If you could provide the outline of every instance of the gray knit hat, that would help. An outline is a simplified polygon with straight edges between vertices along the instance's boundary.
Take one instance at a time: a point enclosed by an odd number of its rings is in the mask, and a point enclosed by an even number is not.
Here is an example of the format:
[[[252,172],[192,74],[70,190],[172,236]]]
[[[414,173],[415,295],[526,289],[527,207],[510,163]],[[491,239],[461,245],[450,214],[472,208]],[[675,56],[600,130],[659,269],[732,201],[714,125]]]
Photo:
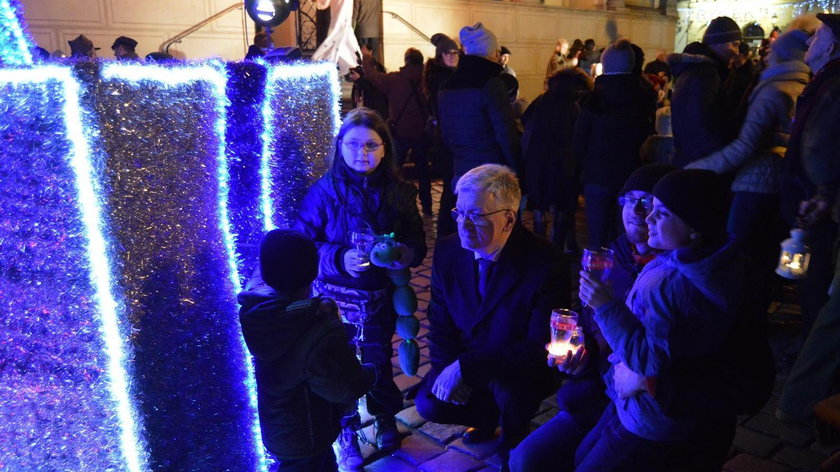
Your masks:
[[[706,30],[703,36],[702,43],[710,45],[742,40],[742,33],[736,22],[732,19],[725,16],[721,16],[712,20]]]
[[[472,26],[466,26],[461,29],[459,34],[461,43],[467,55],[486,56],[484,57],[492,56],[499,48],[497,38],[493,32],[485,28],[480,21]]]
[[[635,54],[629,40],[622,39],[617,41],[604,50],[601,56],[601,61],[604,74],[628,74],[632,72],[635,62]]]

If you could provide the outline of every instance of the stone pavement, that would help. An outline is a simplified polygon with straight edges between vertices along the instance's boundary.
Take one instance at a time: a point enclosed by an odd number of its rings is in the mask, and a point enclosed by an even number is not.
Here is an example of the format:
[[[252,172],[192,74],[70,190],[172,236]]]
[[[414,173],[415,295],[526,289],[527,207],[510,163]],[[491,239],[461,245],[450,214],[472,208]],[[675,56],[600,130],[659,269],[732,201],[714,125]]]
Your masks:
[[[426,421],[418,414],[412,401],[405,401],[405,408],[397,416],[399,430],[406,435],[399,450],[389,455],[381,455],[372,445],[362,444],[362,452],[365,457],[365,470],[369,472],[465,472],[478,471],[487,472],[500,470],[501,462],[492,449],[492,442],[475,445],[465,445],[459,437],[465,428],[461,426],[438,424]],[[785,378],[787,368],[781,360],[773,396],[763,410],[755,416],[740,418],[730,458],[723,468],[727,472],[779,472],[814,471],[840,445],[828,446],[815,441],[813,429],[779,422],[774,415],[775,406]],[[430,367],[426,337],[429,326],[425,313],[430,299],[431,263],[435,233],[433,219],[426,217],[425,223],[429,253],[423,264],[414,270],[411,285],[415,288],[419,301],[418,318],[422,321],[418,340],[421,350],[420,368],[416,377],[409,377],[402,373],[396,353],[401,338],[394,336],[394,355],[392,362],[396,385],[404,392],[417,384]],[[792,290],[786,290],[785,300],[774,304],[769,315],[771,340],[778,360],[795,341],[800,323],[799,309]],[[550,419],[558,410],[553,396],[544,400],[531,423],[535,428]],[[374,438],[372,419],[362,408],[365,437]],[[579,242],[586,238],[585,222],[580,218],[577,225]],[[436,215],[441,186],[438,181],[433,187]],[[577,271],[575,267],[573,280],[577,281]],[[527,213],[524,222],[529,225]]]

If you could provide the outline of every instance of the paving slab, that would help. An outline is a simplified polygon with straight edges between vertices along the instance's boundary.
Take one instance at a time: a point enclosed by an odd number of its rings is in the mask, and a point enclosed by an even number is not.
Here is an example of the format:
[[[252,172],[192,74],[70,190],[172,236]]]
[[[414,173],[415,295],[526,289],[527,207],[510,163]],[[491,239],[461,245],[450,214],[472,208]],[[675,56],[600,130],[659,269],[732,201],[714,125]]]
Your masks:
[[[497,445],[498,441],[495,439],[472,444],[468,444],[464,443],[463,438],[457,438],[449,444],[448,449],[455,449],[471,456],[479,460],[483,460],[496,453]]]
[[[739,454],[725,464],[723,470],[726,472],[793,472],[794,469],[771,461],[748,454]]]
[[[415,429],[421,426],[426,423],[426,420],[421,416],[417,410],[416,406],[412,406],[403,410],[396,414],[396,419],[403,424],[404,424],[411,428]]]
[[[773,460],[780,463],[791,466],[795,469],[805,471],[813,471],[818,469],[822,463],[827,457],[818,453],[803,449],[785,446],[773,456]]]
[[[412,387],[416,385],[421,381],[421,377],[413,376],[408,376],[403,373],[401,373],[394,377],[394,381],[400,391],[404,393]]]
[[[806,446],[814,441],[814,429],[796,424],[785,423],[776,419],[775,416],[764,413],[759,413],[745,423],[747,427],[780,438],[787,443],[802,447]]]
[[[782,442],[779,438],[771,436],[751,430],[742,426],[738,426],[736,432],[733,444],[739,452],[742,452],[765,458],[769,457],[772,452],[781,447]]]
[[[450,425],[431,422],[427,422],[419,428],[419,430],[442,445],[448,444],[450,442],[461,435],[467,428],[461,425]]]
[[[416,466],[393,455],[383,457],[364,467],[365,472],[412,472],[416,471]]]
[[[468,472],[476,471],[486,466],[485,464],[476,460],[470,456],[455,450],[450,449],[443,454],[421,464],[417,469],[419,472],[451,472],[455,471]]]
[[[418,434],[414,434],[404,439],[402,443],[401,448],[394,453],[395,456],[413,464],[418,465],[446,452],[444,447]]]

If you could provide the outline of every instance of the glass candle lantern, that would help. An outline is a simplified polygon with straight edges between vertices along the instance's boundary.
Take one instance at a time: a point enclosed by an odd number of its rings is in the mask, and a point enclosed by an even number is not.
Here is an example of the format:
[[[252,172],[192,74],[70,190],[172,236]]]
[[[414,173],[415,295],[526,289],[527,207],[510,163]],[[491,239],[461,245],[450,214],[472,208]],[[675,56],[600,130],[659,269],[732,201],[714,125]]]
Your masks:
[[[562,309],[554,309],[551,316],[550,328],[551,336],[548,348],[549,355],[554,357],[561,358],[565,356],[570,350],[574,352],[576,348],[572,346],[571,342],[577,326],[578,318],[578,314],[572,310]]]
[[[806,276],[810,260],[811,252],[809,247],[805,243],[806,232],[802,229],[794,229],[790,231],[791,238],[784,240],[781,244],[781,253],[779,259],[779,263],[776,269],[777,274],[788,279],[801,279]]]

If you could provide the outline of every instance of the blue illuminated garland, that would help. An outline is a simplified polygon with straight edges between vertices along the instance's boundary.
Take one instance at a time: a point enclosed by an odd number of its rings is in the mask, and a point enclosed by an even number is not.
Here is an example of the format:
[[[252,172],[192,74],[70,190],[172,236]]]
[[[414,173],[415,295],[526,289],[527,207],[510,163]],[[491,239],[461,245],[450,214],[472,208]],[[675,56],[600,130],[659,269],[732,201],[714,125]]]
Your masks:
[[[79,108],[79,86],[68,68],[52,66],[34,69],[0,70],[0,129],[4,157],[0,162],[0,289],[2,302],[0,356],[8,367],[0,370],[0,438],[0,465],[9,470],[142,470],[146,461],[143,444],[137,437],[135,414],[129,398],[129,381],[124,365],[126,355],[118,319],[121,309],[112,294],[107,244],[103,234],[102,211],[92,183],[95,179]]]
[[[240,276],[243,282],[249,278],[257,264],[259,243],[264,232],[261,218],[260,197],[261,188],[260,171],[262,152],[262,138],[263,121],[262,108],[267,70],[265,66],[251,61],[227,64],[228,80],[228,99],[230,103],[227,115],[227,153],[229,157],[230,181],[229,203],[231,224],[236,237]]]
[[[119,256],[120,286],[124,288],[136,351],[134,370],[139,388],[136,394],[146,430],[152,466],[168,470],[267,470],[257,415],[253,367],[237,322],[235,296],[241,289],[228,210],[229,175],[225,143],[226,125],[226,77],[219,63],[173,67],[111,63],[103,66],[102,82],[97,88],[96,103],[106,164],[106,197],[116,240],[124,250]]]
[[[313,183],[329,169],[333,147],[333,140],[340,125],[339,108],[339,89],[335,65],[328,63],[281,65],[270,68],[263,107],[264,132],[261,171],[261,185],[263,225],[266,231],[279,227],[290,227],[296,218],[300,203]],[[331,134],[324,133],[328,129],[332,130]]]
[[[4,65],[9,66],[25,66],[34,64],[31,52],[32,44],[23,27],[21,8],[17,0],[0,0],[0,66]]]

